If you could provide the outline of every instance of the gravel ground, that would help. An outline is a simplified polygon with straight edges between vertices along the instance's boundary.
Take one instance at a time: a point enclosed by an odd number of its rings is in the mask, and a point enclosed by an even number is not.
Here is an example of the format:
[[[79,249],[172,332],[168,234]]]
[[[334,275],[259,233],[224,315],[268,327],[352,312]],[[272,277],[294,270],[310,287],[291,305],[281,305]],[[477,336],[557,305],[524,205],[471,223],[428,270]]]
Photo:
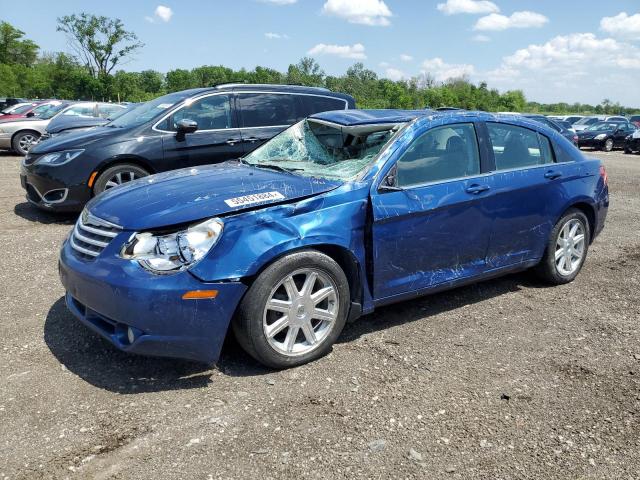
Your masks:
[[[75,321],[65,307],[56,267],[58,249],[75,218],[41,214],[26,203],[18,181],[19,156],[0,156],[0,239],[4,250],[0,280],[0,478],[194,478],[488,478],[640,479],[640,156],[601,153],[609,173],[612,203],[606,229],[593,245],[581,275],[570,285],[549,289],[524,273],[384,308],[348,326],[330,355],[312,364],[279,373],[264,369],[228,340],[218,369],[207,369],[195,363],[129,356],[117,351]]]

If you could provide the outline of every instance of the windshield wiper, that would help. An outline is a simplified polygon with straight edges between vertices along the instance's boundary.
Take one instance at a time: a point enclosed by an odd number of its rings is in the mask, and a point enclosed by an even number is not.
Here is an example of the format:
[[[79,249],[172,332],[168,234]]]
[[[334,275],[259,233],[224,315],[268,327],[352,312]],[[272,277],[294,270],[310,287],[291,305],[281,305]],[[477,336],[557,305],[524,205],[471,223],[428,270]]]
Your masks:
[[[250,165],[259,168],[269,169],[281,172],[290,173],[292,173],[296,171],[304,171],[304,169],[302,168],[287,168],[276,165],[270,164],[248,164]]]

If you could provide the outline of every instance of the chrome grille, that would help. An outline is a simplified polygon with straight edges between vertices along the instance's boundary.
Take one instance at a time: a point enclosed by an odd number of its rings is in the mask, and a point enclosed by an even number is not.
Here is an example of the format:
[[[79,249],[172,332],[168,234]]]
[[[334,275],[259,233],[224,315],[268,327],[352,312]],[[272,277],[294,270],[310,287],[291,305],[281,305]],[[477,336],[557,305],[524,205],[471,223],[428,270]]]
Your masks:
[[[99,255],[108,245],[112,239],[118,235],[123,229],[119,226],[108,222],[92,215],[84,210],[76,223],[70,238],[70,245],[77,255],[85,259],[93,259]]]

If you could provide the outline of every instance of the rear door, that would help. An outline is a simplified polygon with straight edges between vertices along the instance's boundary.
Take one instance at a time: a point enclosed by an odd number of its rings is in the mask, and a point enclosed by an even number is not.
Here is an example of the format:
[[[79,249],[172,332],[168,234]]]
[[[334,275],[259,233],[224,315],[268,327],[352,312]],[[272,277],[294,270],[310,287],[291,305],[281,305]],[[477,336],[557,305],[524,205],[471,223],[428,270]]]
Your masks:
[[[243,149],[245,154],[250,152],[302,118],[295,95],[287,93],[263,92],[238,92],[236,104],[238,108],[239,119],[242,136]]]
[[[539,258],[542,256],[548,237],[555,221],[558,205],[563,204],[564,192],[563,183],[579,177],[574,162],[562,162],[563,158],[570,158],[556,154],[549,139],[536,131],[519,126],[502,123],[487,122],[487,130],[495,164],[493,179],[494,190],[488,200],[488,207],[493,213],[493,222],[487,260],[489,269],[500,268]]]
[[[223,93],[205,96],[186,103],[153,128],[162,133],[163,142],[164,158],[169,168],[173,169],[197,165],[217,163],[241,157],[243,153],[242,140],[241,135],[236,123],[232,94]],[[195,121],[198,125],[198,130],[193,133],[185,134],[179,134],[176,130],[176,123],[184,119]]]
[[[482,171],[480,150],[476,133],[477,126],[472,123],[460,123],[442,126],[418,132],[414,140],[401,155],[395,165],[395,189],[379,188],[371,193],[373,223],[372,230],[372,241],[374,276],[374,296],[377,301],[390,299],[458,279],[477,276],[486,270],[485,259],[491,230],[491,215],[486,206],[486,198],[491,192],[491,177]]]

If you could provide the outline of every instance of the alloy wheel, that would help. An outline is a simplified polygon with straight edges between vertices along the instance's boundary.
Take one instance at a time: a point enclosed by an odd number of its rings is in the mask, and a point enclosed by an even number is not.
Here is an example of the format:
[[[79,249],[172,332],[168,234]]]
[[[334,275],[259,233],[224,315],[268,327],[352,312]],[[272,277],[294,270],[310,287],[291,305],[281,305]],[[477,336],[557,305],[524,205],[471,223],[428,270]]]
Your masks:
[[[584,258],[585,244],[585,229],[582,222],[574,218],[566,222],[560,230],[556,243],[555,260],[556,268],[559,274],[566,276],[573,274],[580,266]]]
[[[127,183],[141,177],[137,175],[135,171],[121,171],[116,173],[106,182],[105,186],[105,190]]]
[[[339,309],[338,290],[333,280],[323,271],[314,269],[300,269],[288,275],[278,283],[269,296],[264,309],[263,320],[263,331],[269,345],[278,353],[288,356],[296,356],[305,354],[317,348],[327,339],[338,317]]]
[[[25,134],[20,137],[18,144],[21,150],[27,153],[32,147],[38,143],[38,137],[32,134]]]

